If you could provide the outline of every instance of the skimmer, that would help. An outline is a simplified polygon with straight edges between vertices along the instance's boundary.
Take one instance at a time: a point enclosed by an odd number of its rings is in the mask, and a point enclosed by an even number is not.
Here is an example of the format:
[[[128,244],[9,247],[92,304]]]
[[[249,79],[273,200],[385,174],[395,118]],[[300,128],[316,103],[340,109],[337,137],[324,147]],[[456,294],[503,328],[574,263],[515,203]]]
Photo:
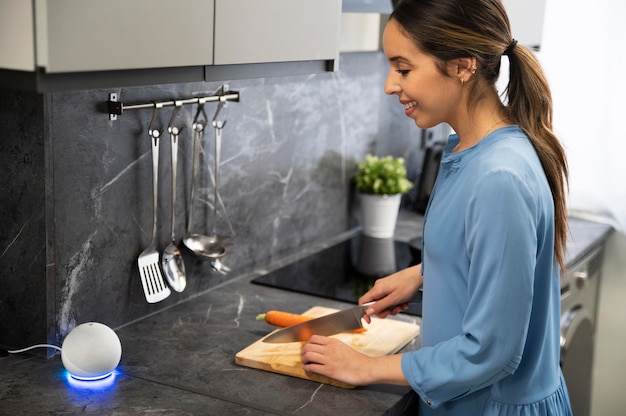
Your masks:
[[[140,273],[142,285],[147,302],[154,303],[161,301],[169,296],[172,293],[165,283],[162,276],[159,258],[159,253],[156,249],[157,223],[158,178],[159,148],[159,137],[162,130],[152,129],[162,105],[155,103],[155,107],[149,128],[149,134],[151,138],[153,177],[153,225],[151,241],[149,245],[140,255],[138,259],[138,265]]]

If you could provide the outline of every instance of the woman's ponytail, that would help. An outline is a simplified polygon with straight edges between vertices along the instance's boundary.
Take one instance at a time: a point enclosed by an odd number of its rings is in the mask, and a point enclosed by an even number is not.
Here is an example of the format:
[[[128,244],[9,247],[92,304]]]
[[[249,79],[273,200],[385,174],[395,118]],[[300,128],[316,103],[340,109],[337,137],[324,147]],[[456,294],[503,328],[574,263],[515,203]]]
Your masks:
[[[568,231],[567,221],[566,195],[568,183],[568,169],[565,152],[560,142],[552,130],[552,101],[550,89],[541,67],[534,55],[528,48],[518,45],[513,41],[505,51],[509,59],[509,81],[507,92],[509,116],[515,121],[530,139],[536,151],[541,162],[552,192],[555,212],[555,254],[561,269],[565,269],[564,257]]]

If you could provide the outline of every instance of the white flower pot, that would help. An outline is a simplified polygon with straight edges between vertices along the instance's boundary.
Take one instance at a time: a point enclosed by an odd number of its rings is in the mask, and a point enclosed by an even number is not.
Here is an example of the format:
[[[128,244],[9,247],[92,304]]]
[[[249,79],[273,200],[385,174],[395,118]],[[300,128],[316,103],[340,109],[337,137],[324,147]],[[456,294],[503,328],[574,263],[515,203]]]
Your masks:
[[[356,269],[362,274],[369,277],[381,277],[389,275],[397,270],[397,266],[395,252],[395,241],[391,238],[375,238],[368,236],[361,236]]]
[[[392,238],[394,235],[402,194],[388,195],[360,194],[363,234],[371,237],[380,238]]]

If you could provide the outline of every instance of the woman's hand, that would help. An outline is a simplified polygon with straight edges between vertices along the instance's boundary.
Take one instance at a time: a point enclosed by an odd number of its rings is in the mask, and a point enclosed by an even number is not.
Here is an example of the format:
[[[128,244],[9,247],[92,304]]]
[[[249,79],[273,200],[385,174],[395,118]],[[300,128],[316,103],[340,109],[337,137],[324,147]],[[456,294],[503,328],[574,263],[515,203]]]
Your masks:
[[[304,371],[320,374],[336,380],[357,386],[368,385],[371,381],[366,376],[368,365],[371,358],[359,352],[337,339],[322,336],[314,335],[303,347],[301,352]]]
[[[401,355],[395,355],[380,357],[370,357],[355,350],[346,344],[335,338],[331,338],[318,335],[313,335],[309,341],[305,343],[301,352],[304,371],[318,374],[356,386],[361,386],[370,384],[383,383],[402,385],[408,385],[401,368]]]
[[[415,294],[423,282],[423,278],[421,274],[421,264],[398,271],[398,272],[377,280],[372,289],[359,298],[358,304],[362,304],[373,301],[377,301],[366,310],[365,320],[370,324],[373,315],[383,318],[390,315],[394,315],[404,310],[408,309],[408,302]]]

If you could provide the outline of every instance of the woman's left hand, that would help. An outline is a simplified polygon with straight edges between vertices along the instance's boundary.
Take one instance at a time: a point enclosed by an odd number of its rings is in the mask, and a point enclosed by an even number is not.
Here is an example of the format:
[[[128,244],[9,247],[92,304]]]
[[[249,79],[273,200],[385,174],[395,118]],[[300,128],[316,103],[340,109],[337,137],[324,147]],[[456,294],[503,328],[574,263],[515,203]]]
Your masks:
[[[303,365],[306,372],[316,373],[340,381],[356,386],[371,384],[373,380],[368,379],[370,366],[373,362],[373,358],[359,352],[337,339],[317,335],[313,335],[309,341],[304,345],[301,352]]]

